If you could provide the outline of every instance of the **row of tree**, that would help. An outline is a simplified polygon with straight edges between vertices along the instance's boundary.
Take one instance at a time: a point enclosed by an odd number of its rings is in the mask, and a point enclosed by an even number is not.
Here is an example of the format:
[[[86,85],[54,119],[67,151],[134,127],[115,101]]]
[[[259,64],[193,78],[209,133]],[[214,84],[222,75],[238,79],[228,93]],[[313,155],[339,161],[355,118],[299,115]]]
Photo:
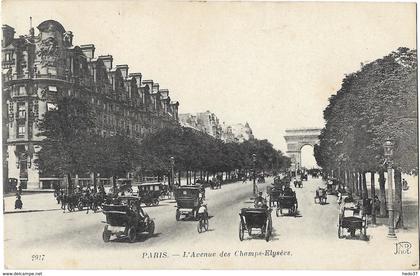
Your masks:
[[[128,173],[133,173],[135,177],[170,175],[171,168],[170,157],[174,158],[175,169],[180,177],[182,172],[191,183],[191,176],[203,178],[220,173],[224,173],[228,179],[233,173],[237,176],[247,174],[254,166],[252,155],[256,155],[255,167],[259,170],[272,171],[284,170],[290,166],[290,159],[277,150],[266,140],[259,140],[255,139],[241,143],[225,143],[206,134],[189,128],[185,128],[177,125],[172,127],[162,129],[145,137],[141,143],[128,135],[120,133],[104,137],[97,133],[94,116],[88,103],[76,98],[65,97],[58,100],[56,109],[46,113],[44,118],[39,123],[40,136],[44,137],[36,164],[42,175],[49,176],[67,176],[67,181],[71,182],[71,176],[92,173],[99,174],[103,177],[126,177]]]
[[[314,147],[314,152],[317,163],[327,172],[338,178],[360,196],[368,198],[368,190],[366,186],[366,173],[371,172],[371,196],[375,197],[375,173],[379,173],[381,209],[381,215],[386,216],[385,201],[385,173],[387,161],[384,155],[384,142],[390,138],[394,144],[394,153],[392,157],[396,192],[396,204],[398,215],[396,221],[397,226],[402,225],[402,196],[401,173],[417,174],[418,170],[417,111],[417,58],[416,51],[403,47],[382,58],[370,63],[362,65],[360,70],[345,77],[340,90],[329,99],[329,104],[324,111],[325,126],[321,132],[319,145]]]

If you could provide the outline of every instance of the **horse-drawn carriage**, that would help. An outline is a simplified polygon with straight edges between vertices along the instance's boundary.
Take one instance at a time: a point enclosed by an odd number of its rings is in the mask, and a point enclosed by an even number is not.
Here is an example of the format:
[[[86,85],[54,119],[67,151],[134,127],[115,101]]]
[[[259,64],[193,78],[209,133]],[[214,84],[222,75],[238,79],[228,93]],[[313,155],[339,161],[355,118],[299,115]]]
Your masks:
[[[288,211],[288,215],[295,215],[297,214],[298,206],[298,202],[296,197],[296,193],[289,188],[288,187],[279,197],[277,203],[276,216],[278,217],[283,214],[283,209],[287,209]]]
[[[201,206],[202,202],[202,191],[201,187],[195,185],[193,186],[180,186],[175,189],[176,208],[176,219],[178,222],[183,214],[186,217],[192,217],[197,220],[198,216],[198,211]]]
[[[247,230],[248,235],[252,237],[252,230],[258,229],[263,237],[264,236],[266,241],[268,242],[272,232],[272,228],[271,209],[263,208],[243,208],[239,214],[240,218],[239,227],[239,238],[241,242],[244,238],[244,234]]]
[[[340,210],[338,226],[338,238],[344,238],[343,231],[345,228],[350,234],[354,238],[356,230],[360,230],[360,239],[365,239],[366,237],[367,221],[367,217],[359,207],[357,206],[346,207],[345,203],[344,205]]]
[[[319,187],[316,191],[315,194],[314,201],[316,205],[317,201],[318,201],[319,204],[326,204],[327,200],[327,190]]]
[[[135,242],[139,234],[146,233],[148,237],[153,235],[155,227],[154,221],[144,212],[140,206],[140,201],[138,197],[118,197],[118,204],[103,204],[103,212],[106,217],[106,221],[107,225],[105,225],[102,235],[104,242],[109,242],[112,235],[119,237],[127,237],[130,242]]]

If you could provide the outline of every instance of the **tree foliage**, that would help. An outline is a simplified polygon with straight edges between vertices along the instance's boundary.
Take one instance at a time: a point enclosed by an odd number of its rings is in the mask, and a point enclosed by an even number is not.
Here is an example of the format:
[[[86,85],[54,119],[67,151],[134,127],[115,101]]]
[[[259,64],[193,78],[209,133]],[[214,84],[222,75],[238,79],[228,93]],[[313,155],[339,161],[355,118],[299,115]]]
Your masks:
[[[417,58],[416,51],[404,48],[399,49],[382,58],[370,63],[363,65],[359,71],[346,76],[339,91],[329,99],[329,104],[324,111],[324,117],[326,124],[320,135],[320,144],[314,148],[315,157],[318,165],[326,169],[345,168],[355,169],[359,171],[377,171],[382,165],[384,161],[383,144],[387,138],[391,138],[395,144],[393,160],[397,169],[409,173],[418,173],[417,133]]]

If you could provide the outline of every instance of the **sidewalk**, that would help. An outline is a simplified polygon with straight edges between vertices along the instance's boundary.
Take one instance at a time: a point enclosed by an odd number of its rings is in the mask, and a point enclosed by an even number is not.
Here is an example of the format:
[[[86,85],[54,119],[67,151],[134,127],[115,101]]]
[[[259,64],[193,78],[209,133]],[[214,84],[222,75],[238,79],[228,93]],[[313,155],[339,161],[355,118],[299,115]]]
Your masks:
[[[408,191],[403,191],[403,218],[404,228],[400,229],[395,229],[398,241],[410,240],[418,238],[418,214],[419,210],[417,190],[416,183],[412,182]],[[387,236],[388,230],[388,218],[376,217],[376,226],[372,227],[369,223],[368,228],[369,235],[375,239],[376,236],[380,240]]]
[[[4,211],[3,209],[4,214],[16,213],[33,212],[46,211],[59,210],[61,205],[58,204],[53,195],[53,193],[24,193],[21,198],[23,205],[22,209],[14,209],[14,206],[16,198],[15,196],[5,196],[3,199],[3,205]]]

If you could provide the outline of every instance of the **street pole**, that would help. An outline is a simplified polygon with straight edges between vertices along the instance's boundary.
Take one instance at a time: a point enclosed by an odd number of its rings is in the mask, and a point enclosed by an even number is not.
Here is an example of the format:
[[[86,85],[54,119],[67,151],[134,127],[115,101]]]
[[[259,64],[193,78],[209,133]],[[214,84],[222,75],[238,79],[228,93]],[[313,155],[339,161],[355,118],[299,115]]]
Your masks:
[[[254,154],[252,155],[253,161],[253,195],[256,196],[256,154]]]
[[[174,183],[174,163],[175,165],[174,157],[170,157],[171,171],[171,181],[169,181],[169,186],[170,184],[171,189],[173,189],[175,181]]]
[[[394,224],[394,202],[393,187],[392,166],[392,160],[391,160],[393,153],[393,148],[394,144],[389,139],[385,142],[384,147],[384,151],[387,162],[387,167],[388,199],[388,210],[389,214],[388,227],[388,233],[387,237],[390,239],[395,239],[397,238],[395,233]]]

